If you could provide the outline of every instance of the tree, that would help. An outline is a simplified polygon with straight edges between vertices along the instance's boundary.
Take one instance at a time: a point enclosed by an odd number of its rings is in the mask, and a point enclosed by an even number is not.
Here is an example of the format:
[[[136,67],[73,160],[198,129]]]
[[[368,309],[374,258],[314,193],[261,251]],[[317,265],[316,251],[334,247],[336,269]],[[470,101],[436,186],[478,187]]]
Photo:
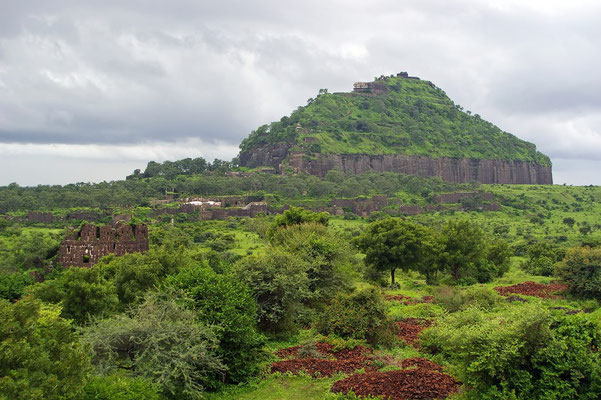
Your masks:
[[[258,373],[265,354],[262,349],[264,342],[264,337],[256,330],[257,310],[257,304],[249,288],[235,276],[217,274],[209,267],[205,265],[197,265],[185,269],[167,279],[167,285],[177,290],[182,290],[191,299],[190,308],[196,312],[199,320],[204,324],[212,326],[219,343],[218,354],[228,369],[226,381],[230,383],[239,383],[244,382]]]
[[[145,298],[144,302],[134,309],[130,315],[117,315],[111,318],[102,320],[84,329],[82,340],[91,350],[93,363],[101,374],[113,372],[119,370],[128,371],[134,376],[148,379],[158,384],[166,397],[173,399],[201,399],[204,387],[214,385],[215,380],[221,380],[226,368],[217,355],[217,338],[208,326],[198,323],[194,312],[186,309],[178,303],[190,300],[150,292]]]
[[[565,258],[557,267],[557,274],[568,286],[570,291],[577,295],[601,299],[601,249],[597,248],[583,247],[576,247],[567,251]]]
[[[434,261],[434,256],[437,251],[437,246],[430,229],[408,220],[389,218],[371,223],[363,233],[354,240],[359,249],[365,253],[365,263],[379,270],[391,272],[391,285],[395,286],[395,269],[412,270],[423,272],[430,281],[437,269]]]
[[[439,235],[439,240],[441,247],[439,262],[442,270],[448,272],[456,283],[465,283],[486,282],[495,277],[503,275],[509,267],[509,250],[498,238],[494,241],[488,240],[482,229],[466,220],[448,221],[443,227]]]
[[[308,266],[306,262],[278,247],[270,247],[264,253],[243,258],[234,266],[234,272],[238,278],[246,283],[253,293],[257,301],[258,309],[258,319],[259,327],[267,332],[277,334],[285,334],[293,332],[297,329],[296,321],[304,307],[303,303],[311,299],[311,293],[309,288],[310,280],[307,274]]]
[[[321,224],[327,227],[329,219],[329,214],[325,212],[316,213],[300,207],[296,207],[292,206],[281,215],[276,216],[272,225],[267,233],[269,237],[272,237],[275,232],[278,228],[307,223],[311,222]]]
[[[101,268],[88,268],[70,267],[63,275],[56,279],[50,280],[28,287],[25,293],[30,293],[45,302],[57,304],[61,303],[62,307],[61,315],[66,318],[73,319],[79,324],[83,324],[87,322],[90,316],[97,316],[103,314],[109,314],[117,310],[118,298],[114,285],[102,273]]]
[[[574,218],[568,217],[565,218],[564,217],[562,222],[571,228],[573,228],[573,227],[575,223],[576,222]]]
[[[64,400],[81,398],[81,391],[89,371],[89,360],[79,344],[77,336],[70,322],[60,317],[60,306],[44,306],[40,301],[29,296],[15,303],[0,299],[0,400]]]
[[[309,280],[309,289],[311,296],[309,303],[312,308],[323,308],[338,292],[349,290],[352,286],[351,278],[356,271],[357,260],[349,239],[338,233],[330,230],[325,226],[318,223],[307,223],[299,225],[293,225],[278,229],[272,239],[272,245],[280,247],[289,253],[306,263],[306,273]]]

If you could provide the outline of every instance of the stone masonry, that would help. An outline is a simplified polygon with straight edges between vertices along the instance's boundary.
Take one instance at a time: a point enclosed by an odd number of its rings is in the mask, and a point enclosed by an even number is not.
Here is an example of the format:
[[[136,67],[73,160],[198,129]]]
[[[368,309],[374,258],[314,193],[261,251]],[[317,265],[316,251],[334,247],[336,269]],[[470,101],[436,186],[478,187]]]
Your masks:
[[[144,252],[148,250],[148,229],[146,225],[140,224],[134,226],[124,223],[117,223],[119,224],[99,227],[89,224],[84,225],[79,232],[74,231],[63,240],[58,253],[58,262],[65,267],[77,266],[78,267],[90,267],[96,264],[100,258],[109,254],[113,254],[120,256],[129,253],[140,252]]]

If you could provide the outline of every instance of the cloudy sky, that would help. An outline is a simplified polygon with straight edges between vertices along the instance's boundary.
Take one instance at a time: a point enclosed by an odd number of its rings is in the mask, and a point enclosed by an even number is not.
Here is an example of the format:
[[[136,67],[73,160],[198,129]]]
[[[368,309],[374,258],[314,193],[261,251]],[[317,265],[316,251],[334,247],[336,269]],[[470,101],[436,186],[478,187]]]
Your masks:
[[[350,91],[353,82],[402,71],[431,80],[459,104],[521,138],[532,142],[552,159],[555,183],[601,184],[601,53],[601,2],[594,0],[426,0],[412,1],[390,0],[307,0],[301,1],[253,0],[113,0],[95,1],[73,0],[0,0],[0,186],[13,182],[25,185],[96,181],[120,179],[149,162],[195,157],[231,159],[237,154],[239,142],[254,128],[288,114],[323,87],[333,91]]]

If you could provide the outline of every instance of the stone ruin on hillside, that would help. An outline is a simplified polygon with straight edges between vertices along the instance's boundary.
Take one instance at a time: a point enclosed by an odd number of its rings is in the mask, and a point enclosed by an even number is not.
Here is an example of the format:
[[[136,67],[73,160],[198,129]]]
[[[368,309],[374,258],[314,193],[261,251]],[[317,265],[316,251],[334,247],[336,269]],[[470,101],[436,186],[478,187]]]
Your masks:
[[[145,224],[132,225],[125,223],[116,223],[118,224],[99,227],[91,224],[86,224],[78,231],[72,231],[63,241],[59,249],[58,256],[58,262],[65,267],[90,267],[96,264],[100,258],[109,254],[113,254],[120,256],[129,253],[140,252],[144,252],[148,250],[148,228]]]

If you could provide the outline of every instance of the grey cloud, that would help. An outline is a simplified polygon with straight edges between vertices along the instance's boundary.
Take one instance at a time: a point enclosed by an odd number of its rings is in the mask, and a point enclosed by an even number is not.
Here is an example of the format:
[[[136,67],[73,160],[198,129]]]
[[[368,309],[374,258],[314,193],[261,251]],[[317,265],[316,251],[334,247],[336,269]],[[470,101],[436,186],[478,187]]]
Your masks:
[[[533,141],[553,158],[597,157],[588,149],[601,142],[598,122],[601,118],[601,54],[596,50],[600,29],[601,6],[588,1],[570,3],[505,1],[488,3],[474,0],[402,2],[382,0],[366,3],[337,0],[292,2],[230,0],[218,2],[187,0],[168,2],[157,0],[109,0],[99,3],[70,0],[21,0],[0,5],[0,143],[96,143],[133,145],[156,141],[174,141],[197,137],[209,142],[217,139],[235,145],[254,128],[288,114],[324,86],[333,91],[350,90],[352,82],[403,70],[433,81],[458,103],[524,139]]]

